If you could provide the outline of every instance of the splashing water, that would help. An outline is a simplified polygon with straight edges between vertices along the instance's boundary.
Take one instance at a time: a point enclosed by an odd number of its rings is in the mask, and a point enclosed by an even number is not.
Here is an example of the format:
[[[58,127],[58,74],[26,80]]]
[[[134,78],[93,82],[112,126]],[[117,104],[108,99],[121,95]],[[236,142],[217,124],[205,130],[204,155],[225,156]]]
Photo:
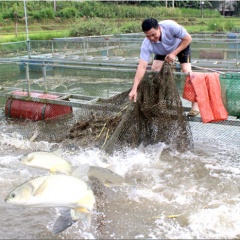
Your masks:
[[[170,151],[167,145],[160,143],[146,147],[141,146],[135,149],[125,149],[110,156],[104,156],[100,149],[92,148],[83,149],[72,144],[68,146],[60,143],[52,143],[43,141],[35,142],[30,141],[19,134],[5,132],[0,135],[0,156],[1,202],[0,215],[2,220],[1,229],[1,239],[23,238],[40,239],[44,238],[59,239],[96,239],[101,238],[116,239],[132,239],[153,238],[177,239],[222,238],[229,239],[238,238],[240,231],[240,223],[239,186],[240,178],[238,149],[233,147],[229,148],[212,144],[206,148],[205,144],[201,142],[195,143],[195,148],[191,151],[182,153]],[[55,236],[51,235],[51,227],[56,218],[56,211],[51,208],[27,208],[12,206],[4,203],[4,197],[16,186],[34,177],[47,173],[43,170],[30,168],[21,164],[19,159],[22,155],[32,151],[50,151],[55,148],[63,148],[63,157],[75,167],[87,162],[95,166],[114,166],[114,170],[132,184],[125,186],[108,187],[101,188],[102,193],[97,197],[98,205],[93,214],[91,226],[87,229],[80,220],[65,231]]]

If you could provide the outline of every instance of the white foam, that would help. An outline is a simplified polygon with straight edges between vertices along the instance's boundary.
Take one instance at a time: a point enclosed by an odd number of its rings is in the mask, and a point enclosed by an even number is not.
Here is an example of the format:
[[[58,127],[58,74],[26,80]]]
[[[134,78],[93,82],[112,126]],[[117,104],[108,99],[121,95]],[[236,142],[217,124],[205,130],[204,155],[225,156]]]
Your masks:
[[[165,197],[158,193],[156,193],[149,189],[145,189],[141,188],[143,189],[132,189],[128,194],[129,201],[130,200],[132,200],[136,202],[141,202],[141,199],[147,199],[151,201],[155,201],[160,203],[167,202],[169,201],[165,198]]]
[[[77,152],[71,156],[68,160],[70,160],[73,165],[77,165],[87,163],[93,166],[106,167],[110,166],[114,166],[114,171],[119,174],[123,176],[128,172],[135,166],[149,166],[153,163],[158,161],[162,151],[166,145],[161,143],[149,146],[143,150],[142,148],[136,149],[130,149],[124,152],[117,152],[111,156],[105,156],[101,150],[97,149],[87,149]]]
[[[50,143],[46,141],[33,142],[28,139],[24,139],[24,138],[21,134],[17,133],[13,133],[7,134],[3,133],[1,134],[0,135],[0,144],[14,147],[18,149],[27,150],[35,150],[50,151],[51,147],[56,144],[54,143]]]
[[[200,238],[208,238],[212,239],[227,238],[233,238],[240,234],[240,223],[239,219],[240,213],[240,206],[238,202],[237,204],[233,205],[222,205],[218,207],[213,209],[209,208],[205,209],[201,209],[197,212],[189,216],[189,223],[190,221],[189,227],[194,233],[194,235]]]

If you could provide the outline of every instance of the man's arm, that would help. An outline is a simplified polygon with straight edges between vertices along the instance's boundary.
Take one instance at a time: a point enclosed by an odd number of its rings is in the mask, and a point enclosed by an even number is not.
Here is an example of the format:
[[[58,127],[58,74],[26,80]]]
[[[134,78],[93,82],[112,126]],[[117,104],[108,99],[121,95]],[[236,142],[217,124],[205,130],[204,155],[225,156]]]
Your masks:
[[[134,100],[135,103],[137,99],[137,89],[140,82],[144,76],[145,73],[148,65],[148,62],[144,61],[145,60],[140,59],[137,70],[135,76],[133,86],[131,92],[129,94],[129,100]]]

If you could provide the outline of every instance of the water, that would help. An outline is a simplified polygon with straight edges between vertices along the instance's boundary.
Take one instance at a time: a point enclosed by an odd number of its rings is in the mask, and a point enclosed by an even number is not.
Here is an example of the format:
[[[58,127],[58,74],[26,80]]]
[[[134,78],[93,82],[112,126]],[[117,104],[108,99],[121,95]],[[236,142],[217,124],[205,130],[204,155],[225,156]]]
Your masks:
[[[81,148],[75,140],[59,142],[56,136],[64,134],[77,119],[77,115],[74,110],[75,119],[65,120],[68,122],[34,123],[27,121],[6,121],[5,117],[0,114],[0,214],[1,221],[0,228],[0,239],[141,239],[238,239],[240,235],[240,206],[239,202],[240,160],[239,146],[240,142],[239,126],[225,126],[199,123],[195,122],[191,124],[194,140],[194,148],[186,153],[170,152],[164,143],[159,143],[145,148],[141,146],[137,149],[127,149],[105,158],[100,149],[92,148]],[[58,235],[52,235],[51,230],[53,224],[57,217],[56,210],[52,208],[26,208],[7,204],[3,201],[7,194],[17,186],[35,177],[47,174],[46,171],[23,166],[19,160],[21,156],[33,151],[52,151],[59,148],[63,149],[63,157],[76,167],[81,163],[87,162],[93,165],[98,165],[104,162],[112,165],[117,173],[125,177],[127,182],[132,182],[132,186],[127,186],[107,188],[98,183],[95,188],[99,190],[96,206],[93,212],[91,226],[88,228],[80,221]],[[67,92],[64,86],[71,87],[71,93],[86,94],[107,97],[113,96],[116,90],[121,91],[129,89],[131,84],[129,80],[121,83],[113,78],[100,86],[97,81],[89,91],[88,79],[80,84],[74,76],[70,76],[67,84],[66,79],[56,78],[59,82],[48,82],[48,87],[52,90]],[[5,86],[12,86],[14,80],[14,87],[23,88],[26,84],[19,80],[18,71]],[[42,84],[42,79],[36,78],[34,82],[36,90]],[[40,135],[33,141],[29,141],[37,130]],[[5,74],[1,79],[8,79]]]
[[[240,235],[240,196],[239,192],[240,174],[239,164],[240,157],[238,144],[227,142],[211,141],[210,137],[198,137],[194,139],[195,148],[185,153],[170,152],[164,143],[159,143],[145,148],[141,146],[137,149],[125,149],[108,157],[104,157],[100,149],[92,148],[82,148],[72,141],[55,142],[43,140],[30,141],[28,136],[23,131],[27,126],[19,128],[11,123],[6,121],[2,117],[0,140],[0,187],[1,195],[0,216],[1,220],[0,231],[0,239],[119,239],[237,239]],[[88,229],[80,220],[63,232],[57,235],[52,235],[51,228],[57,216],[55,208],[30,208],[11,205],[4,202],[6,195],[18,185],[35,177],[46,174],[46,171],[25,166],[20,163],[19,159],[22,155],[34,151],[51,151],[58,148],[62,148],[64,152],[62,156],[76,167],[81,163],[87,162],[94,166],[106,162],[114,166],[117,173],[125,177],[126,181],[134,183],[129,186],[118,186],[109,188],[99,185],[100,193],[97,197],[97,203],[92,215],[92,223]]]

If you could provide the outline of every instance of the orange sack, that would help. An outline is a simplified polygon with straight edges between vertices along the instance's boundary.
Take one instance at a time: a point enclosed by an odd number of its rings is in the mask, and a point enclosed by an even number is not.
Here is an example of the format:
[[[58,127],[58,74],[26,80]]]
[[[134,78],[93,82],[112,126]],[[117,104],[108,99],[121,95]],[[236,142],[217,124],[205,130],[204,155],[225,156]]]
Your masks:
[[[186,79],[184,88],[183,97],[184,98],[192,102],[197,102],[199,106],[199,109],[201,116],[203,123],[221,121],[228,119],[228,113],[225,108],[222,101],[221,94],[221,88],[219,78],[219,73],[207,73],[195,72],[190,74]]]
[[[196,102],[197,100],[196,101],[196,96],[194,88],[191,81],[191,77],[189,74],[186,78],[183,92],[183,98],[192,102]]]

